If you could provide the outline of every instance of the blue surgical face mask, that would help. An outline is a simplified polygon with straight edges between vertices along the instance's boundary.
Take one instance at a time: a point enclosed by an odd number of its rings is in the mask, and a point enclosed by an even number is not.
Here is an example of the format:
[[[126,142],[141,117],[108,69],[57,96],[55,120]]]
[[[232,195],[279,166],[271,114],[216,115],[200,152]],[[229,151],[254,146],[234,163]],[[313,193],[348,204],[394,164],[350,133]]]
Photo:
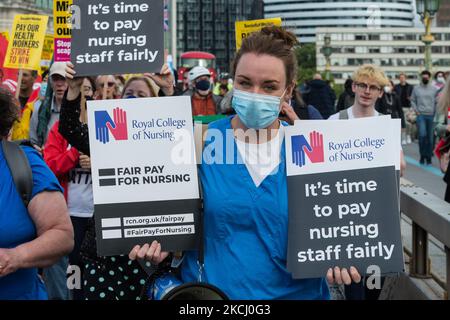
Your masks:
[[[278,117],[279,115],[281,103],[281,97],[275,96],[256,94],[234,89],[233,92],[232,106],[243,123],[247,128],[258,129],[268,128]]]
[[[46,95],[47,87],[48,87],[48,83],[46,82],[42,82],[41,85],[40,92],[40,96],[43,97]]]

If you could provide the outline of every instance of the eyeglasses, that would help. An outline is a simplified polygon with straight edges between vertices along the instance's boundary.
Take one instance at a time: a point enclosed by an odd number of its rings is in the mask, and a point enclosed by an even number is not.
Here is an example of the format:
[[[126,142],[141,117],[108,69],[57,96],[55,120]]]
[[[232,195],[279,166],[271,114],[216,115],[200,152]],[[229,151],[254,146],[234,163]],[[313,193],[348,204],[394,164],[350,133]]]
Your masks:
[[[365,83],[356,83],[357,88],[363,91],[366,91],[369,87],[370,92],[373,93],[377,93],[381,91],[381,88],[375,85],[369,85]]]
[[[115,86],[117,84],[114,82],[109,82],[108,81],[107,86],[111,88]],[[100,82],[99,87],[103,88],[105,85],[106,84],[101,83]]]

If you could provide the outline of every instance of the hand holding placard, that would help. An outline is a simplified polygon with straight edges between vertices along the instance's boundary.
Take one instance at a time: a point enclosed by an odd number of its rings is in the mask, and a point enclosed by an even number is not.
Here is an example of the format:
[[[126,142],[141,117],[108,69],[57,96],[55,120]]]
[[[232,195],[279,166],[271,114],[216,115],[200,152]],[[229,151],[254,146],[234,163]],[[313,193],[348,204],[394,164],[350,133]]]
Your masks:
[[[326,277],[329,284],[331,285],[336,284],[340,285],[342,284],[349,285],[353,282],[356,283],[360,283],[361,279],[361,276],[358,271],[355,267],[350,267],[350,274],[346,268],[339,269],[341,268],[337,267],[334,267],[336,268],[330,268],[327,273]]]
[[[162,90],[166,96],[170,96],[173,95],[174,91],[174,81],[175,83],[174,77],[170,70],[169,66],[166,64],[164,64],[159,74],[149,73],[144,73],[144,76],[146,76],[152,79]]]
[[[133,248],[129,254],[130,260],[135,260],[139,259],[148,261],[155,265],[159,265],[163,261],[169,256],[169,252],[161,252],[161,244],[154,240],[151,245],[145,243],[142,247],[138,245]]]

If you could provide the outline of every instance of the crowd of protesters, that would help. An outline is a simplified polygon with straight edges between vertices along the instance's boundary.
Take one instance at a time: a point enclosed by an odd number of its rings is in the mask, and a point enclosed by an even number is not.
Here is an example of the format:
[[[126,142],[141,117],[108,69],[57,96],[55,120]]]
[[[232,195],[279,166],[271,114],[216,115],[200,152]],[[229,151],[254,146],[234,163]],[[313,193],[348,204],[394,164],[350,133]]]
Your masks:
[[[156,74],[146,73],[138,76],[114,75],[78,78],[72,63],[54,62],[48,72],[48,86],[42,85],[40,91],[32,88],[38,76],[37,71],[23,70],[17,99],[5,89],[0,90],[0,138],[7,140],[29,139],[33,147],[23,147],[33,169],[33,196],[27,208],[23,206],[18,197],[12,198],[12,177],[2,178],[0,204],[3,208],[13,202],[21,221],[0,215],[0,298],[24,299],[125,300],[140,300],[147,276],[136,259],[146,257],[154,263],[160,263],[168,256],[157,242],[132,249],[128,256],[98,257],[96,253],[93,197],[88,129],[86,117],[86,101],[93,100],[145,98],[184,95],[191,96],[192,116],[232,115],[216,125],[221,130],[228,126],[244,128],[273,127],[280,130],[279,118],[285,125],[294,124],[295,120],[326,119],[344,114],[349,118],[364,116],[354,112],[364,113],[362,98],[372,87],[355,78],[346,80],[343,93],[338,98],[330,85],[319,73],[299,89],[296,84],[296,61],[291,48],[296,44],[295,35],[276,27],[268,28],[245,41],[237,56],[232,75],[222,72],[214,84],[210,71],[198,65],[187,71],[181,87],[177,86],[175,72],[166,65]],[[447,116],[450,105],[450,78],[443,72],[436,72],[433,81],[431,72],[422,71],[420,84],[414,87],[408,83],[405,75],[400,73],[398,85],[389,80],[376,69],[380,76],[376,80],[376,94],[371,97],[371,116],[382,113],[402,120],[402,144],[409,144],[418,136],[421,164],[431,164],[436,135],[444,138],[450,131]],[[323,278],[309,281],[289,281],[285,269],[277,273],[259,270],[278,284],[272,291],[263,287],[264,281],[256,282],[261,288],[240,291],[231,287],[232,283],[222,283],[233,297],[271,298],[284,295],[294,298],[330,298]],[[262,124],[246,116],[244,99],[249,94],[258,102],[271,95],[278,97],[277,113],[270,123]],[[326,274],[329,284],[359,282],[360,277],[356,270],[337,269]],[[77,266],[81,273],[81,287],[67,287],[67,271],[70,266]],[[259,85],[268,75],[279,77],[282,84],[271,90]],[[184,278],[192,278],[196,260],[188,255]],[[0,164],[3,176],[6,167],[0,147]],[[251,270],[241,270],[249,280],[255,279]],[[261,93],[255,94],[248,87],[257,88]],[[236,257],[231,253],[228,259],[235,262]],[[218,196],[224,190],[211,190]],[[271,205],[271,199],[261,199]],[[263,248],[264,243],[253,243]],[[279,48],[277,53],[270,45]],[[280,185],[285,180],[280,176]],[[31,253],[24,257],[24,251]],[[210,269],[212,278],[215,271]]]

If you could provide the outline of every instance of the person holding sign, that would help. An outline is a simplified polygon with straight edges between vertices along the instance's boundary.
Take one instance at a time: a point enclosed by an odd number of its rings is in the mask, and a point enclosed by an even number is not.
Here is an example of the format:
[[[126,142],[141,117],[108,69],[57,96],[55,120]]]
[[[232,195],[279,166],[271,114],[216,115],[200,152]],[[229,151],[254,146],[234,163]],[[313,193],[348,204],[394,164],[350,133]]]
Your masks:
[[[82,244],[77,243],[77,247],[81,252],[81,257],[77,257],[84,262],[83,271],[83,293],[85,298],[89,300],[138,300],[146,281],[147,275],[138,262],[132,260],[127,256],[97,257],[95,225],[92,217],[87,224],[83,223],[82,230],[85,234]],[[63,102],[59,127],[59,132],[64,139],[64,145],[69,144],[79,152],[84,153],[83,158],[90,159],[88,129],[82,118],[80,110],[82,85],[85,79],[81,78],[73,78],[76,74],[70,62],[66,70],[66,76],[69,81],[69,88]],[[121,99],[157,97],[159,88],[166,95],[173,94],[173,79],[166,64],[158,75],[150,74],[130,78],[124,86]],[[147,245],[141,249],[144,255],[158,244],[154,243],[153,246]],[[72,253],[72,260],[77,259]],[[80,166],[83,167],[80,156]]]
[[[277,120],[286,96],[291,96],[295,86],[297,64],[294,47],[297,43],[296,36],[280,27],[272,26],[253,34],[244,40],[234,62],[234,87],[232,105],[237,115],[210,124],[204,149],[200,175],[203,188],[204,208],[204,266],[201,278],[220,289],[231,299],[329,299],[329,292],[325,276],[330,283],[360,281],[360,276],[356,269],[347,270],[336,267],[320,278],[304,280],[294,280],[287,267],[288,219],[287,175],[286,171],[283,127],[287,124]],[[195,282],[199,279],[198,253],[193,251],[185,253],[181,268],[182,282]],[[157,246],[145,257],[155,263],[164,257]],[[246,149],[261,160],[255,163],[247,154]],[[298,119],[294,112],[285,112],[293,117],[292,122]],[[220,162],[219,158],[231,159],[235,161]],[[227,147],[226,141],[230,141],[231,145]],[[263,164],[267,159],[269,167]],[[273,150],[268,155],[267,149]]]
[[[19,120],[13,126],[12,136],[12,140],[21,140],[29,138],[30,127],[30,123],[32,115],[33,114],[36,102],[39,101],[39,91],[33,91],[33,86],[36,80],[38,75],[37,71],[33,70],[22,70],[21,84],[17,84],[17,90],[19,90],[19,94],[18,98],[21,107],[21,111]]]
[[[376,117],[382,115],[376,111],[375,107],[377,103],[383,96],[385,87],[391,84],[383,71],[378,66],[367,64],[358,68],[354,73],[352,79],[353,80],[352,89],[355,94],[355,100],[353,106],[347,109],[341,111],[331,116],[328,120],[344,120],[369,117]],[[337,296],[345,295],[347,300],[377,299],[380,292],[380,290],[369,291],[365,286],[363,282],[344,287],[345,293],[339,292],[341,288],[335,287],[331,288]],[[406,168],[406,163],[404,159],[403,151],[401,151],[400,162],[400,177]]]

